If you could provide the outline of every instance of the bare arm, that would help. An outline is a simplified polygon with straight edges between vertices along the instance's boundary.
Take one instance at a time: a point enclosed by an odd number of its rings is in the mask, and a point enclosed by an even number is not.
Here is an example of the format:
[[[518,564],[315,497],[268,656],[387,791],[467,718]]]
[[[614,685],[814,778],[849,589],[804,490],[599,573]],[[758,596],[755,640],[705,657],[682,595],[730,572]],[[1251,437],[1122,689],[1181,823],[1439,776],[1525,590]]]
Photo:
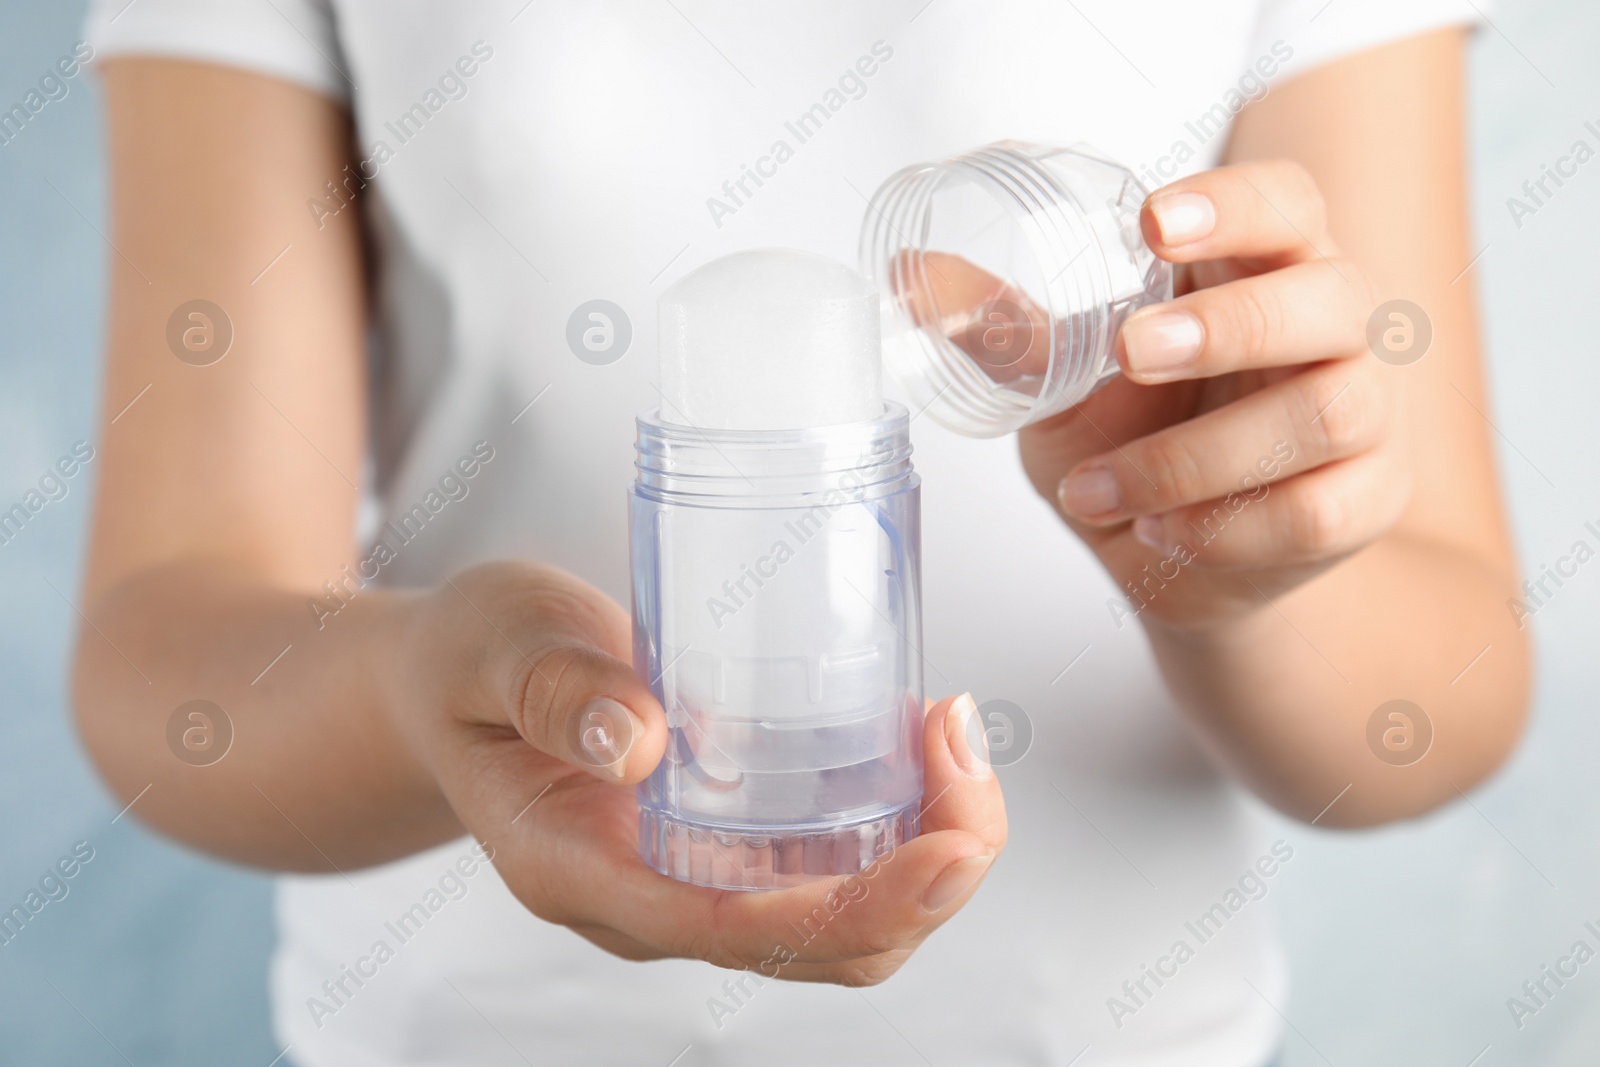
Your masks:
[[[350,561],[365,430],[361,237],[357,212],[344,212],[318,229],[305,205],[344,165],[351,130],[342,108],[310,91],[204,64],[114,59],[105,66],[114,246],[99,478],[86,582],[75,686],[83,736],[114,789],[128,799],[151,786],[136,808],[141,817],[202,847],[251,863],[308,870],[381,861],[461,833],[439,790],[402,743],[377,703],[391,599],[375,592],[319,633],[306,601]],[[164,726],[174,708],[197,697],[220,705],[237,732],[231,752],[213,767],[187,767],[168,750]],[[198,297],[216,303],[231,322],[233,341],[225,356],[207,367],[183,363],[167,345],[168,316]],[[280,772],[291,763],[302,771],[291,789]]]
[[[800,920],[841,892],[839,878],[760,895],[705,889],[661,877],[638,858],[633,788],[663,756],[668,732],[662,708],[631,668],[628,613],[576,577],[528,562],[476,566],[427,591],[361,590],[334,618],[319,620],[308,603],[355,558],[353,521],[364,454],[363,295],[358,210],[346,209],[319,228],[305,204],[342,171],[351,132],[343,110],[323,98],[272,79],[204,64],[129,58],[106,63],[115,246],[99,481],[73,688],[80,731],[103,776],[140,819],[209,853],[277,869],[328,871],[388,861],[467,832],[486,843],[507,886],[529,910],[631,960],[684,955],[732,967],[760,966]],[[923,737],[927,792],[941,801],[923,814],[923,835],[896,850],[852,905],[781,969],[782,978],[869,984],[891,975],[927,936],[969,900],[1006,839],[1005,811],[995,776],[967,747],[962,726],[972,702],[949,698],[928,710]],[[200,297],[221,306],[235,331],[230,351],[206,367],[180,360],[167,345],[167,321],[178,305]],[[230,751],[206,767],[183,761],[167,744],[168,717],[195,698],[220,705],[236,731]],[[624,745],[584,748],[597,715]]]
[[[1379,303],[1401,297],[1422,306],[1433,326],[1432,348],[1421,361],[1405,366],[1375,365],[1393,396],[1397,447],[1409,472],[1410,503],[1389,535],[1293,593],[1232,632],[1193,644],[1171,634],[1154,637],[1169,679],[1214,729],[1249,781],[1297,815],[1314,818],[1348,784],[1351,789],[1318,823],[1356,825],[1423,812],[1481,781],[1505,759],[1520,733],[1529,687],[1529,648],[1506,606],[1519,581],[1495,467],[1472,275],[1461,273],[1477,252],[1469,241],[1464,102],[1464,33],[1446,30],[1343,61],[1290,82],[1242,115],[1230,147],[1230,161],[1288,157],[1307,167],[1326,197],[1330,232],[1340,249],[1364,270]],[[1394,767],[1375,759],[1368,745],[1367,720],[1379,705],[1398,697],[1417,704],[1432,722],[1434,749],[1413,766]]]
[[[1115,466],[1126,499],[1120,513],[1072,520],[1119,578],[1140,581],[1140,566],[1162,557],[1125,519],[1158,512],[1143,535],[1161,545],[1186,539],[1198,556],[1139,612],[1167,682],[1219,760],[1273,805],[1322,825],[1364,825],[1424,812],[1484,779],[1509,754],[1521,727],[1529,685],[1528,648],[1506,606],[1518,580],[1497,481],[1476,325],[1468,238],[1463,141],[1461,32],[1449,29],[1329,64],[1283,85],[1239,115],[1226,169],[1182,180],[1155,195],[1201,191],[1218,204],[1216,234],[1161,254],[1190,266],[1201,287],[1179,300],[1205,320],[1205,347],[1176,384],[1131,386],[1123,402],[1150,406],[1125,420],[1122,456],[1154,479]],[[1380,362],[1365,347],[1366,318],[1378,304],[1396,297],[1414,301],[1432,321],[1432,350],[1409,367]],[[1398,698],[1420,706],[1433,728],[1432,750],[1408,767],[1383,762],[1368,745],[1368,719],[1380,705]],[[1107,447],[1104,439],[1067,420],[1024,445],[1037,486],[1054,496],[1062,475]],[[1209,542],[1195,533],[1224,492],[1234,489],[1278,440],[1296,457]],[[1179,409],[1189,421],[1166,426],[1149,408]],[[1147,208],[1146,230],[1160,240],[1161,227]],[[1119,413],[1101,411],[1099,425],[1115,424]],[[1185,483],[1210,487],[1185,499]],[[1254,162],[1287,159],[1303,169]]]

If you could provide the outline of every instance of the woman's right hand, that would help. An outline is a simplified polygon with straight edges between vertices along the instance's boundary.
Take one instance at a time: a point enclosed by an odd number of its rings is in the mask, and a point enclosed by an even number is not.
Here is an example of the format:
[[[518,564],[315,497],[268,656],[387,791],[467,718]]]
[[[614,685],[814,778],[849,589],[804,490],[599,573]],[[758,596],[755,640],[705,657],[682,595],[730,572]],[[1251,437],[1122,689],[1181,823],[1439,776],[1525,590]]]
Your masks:
[[[582,581],[555,568],[498,562],[470,569],[415,602],[397,652],[389,701],[399,729],[471,834],[487,845],[508,888],[537,917],[569,928],[627,960],[685,957],[788,979],[870,985],[891,976],[929,933],[953,915],[973,893],[1006,839],[1005,809],[994,771],[966,743],[971,697],[947,698],[929,709],[924,727],[925,797],[921,835],[861,874],[770,892],[725,891],[680,883],[648,868],[637,853],[638,816],[634,788],[661,760],[669,736],[665,713],[628,663],[630,623],[622,608]],[[820,910],[830,917],[815,937],[799,944],[795,933]]]
[[[547,568],[503,563],[474,569],[425,594],[347,586],[369,438],[363,198],[328,220],[308,217],[304,197],[350,163],[351,116],[336,100],[274,76],[159,56],[123,56],[104,61],[114,217],[103,428],[97,441],[95,522],[74,675],[78,722],[101,771],[133,816],[209,853],[275,870],[341,871],[396,860],[467,831],[488,844],[508,886],[531,911],[627,957],[694,956],[730,967],[762,965],[840,882],[767,893],[726,893],[680,884],[649,870],[637,856],[634,790],[665,750],[665,715],[629,667],[629,621],[622,610],[579,580]],[[948,703],[929,715],[926,834],[891,855],[844,909],[782,971],[783,976],[863,983],[882,979],[967,897],[1004,838],[1004,812],[992,774],[960,771],[942,737]],[[165,331],[174,313],[201,294],[236,328],[234,344],[203,368],[174,356]],[[215,703],[238,740],[205,767],[186,762],[166,738],[173,710],[198,697]],[[599,707],[640,724],[618,760],[605,759],[605,732],[587,720]],[[334,619],[312,608],[335,583],[346,592]],[[585,755],[584,731],[601,756]]]

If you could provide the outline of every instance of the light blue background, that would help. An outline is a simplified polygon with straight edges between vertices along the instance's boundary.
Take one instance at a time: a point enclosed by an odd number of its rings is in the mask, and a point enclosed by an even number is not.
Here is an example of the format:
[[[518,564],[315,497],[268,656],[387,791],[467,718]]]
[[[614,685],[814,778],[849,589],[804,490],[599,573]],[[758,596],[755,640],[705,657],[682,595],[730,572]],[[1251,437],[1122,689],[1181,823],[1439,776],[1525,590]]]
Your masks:
[[[1287,1065],[1441,1065],[1591,1065],[1600,1061],[1600,961],[1590,964],[1518,1032],[1505,1001],[1600,918],[1600,714],[1600,566],[1582,569],[1536,617],[1540,667],[1535,717],[1525,745],[1502,777],[1470,798],[1415,824],[1351,836],[1295,828],[1296,861],[1274,885],[1296,971]],[[266,1065],[278,1054],[266,1022],[265,968],[272,937],[268,881],[177,849],[123,817],[82,758],[65,713],[64,678],[89,486],[82,476],[0,553],[0,904],[9,909],[78,840],[97,850],[63,901],[50,904],[0,956],[0,1064],[13,1064]],[[1598,143],[1582,123],[1600,120],[1600,5],[1579,0],[1503,6],[1475,46],[1472,100],[1479,271],[1501,453],[1525,567],[1554,562],[1600,513],[1600,433],[1594,257],[1600,221],[1600,161],[1593,162],[1518,229],[1505,200],[1580,137]],[[80,77],[0,154],[0,506],[10,506],[73,442],[90,437],[96,395],[105,245],[99,107],[90,79]],[[22,0],[0,9],[0,102],[17,100],[77,39],[80,4]]]

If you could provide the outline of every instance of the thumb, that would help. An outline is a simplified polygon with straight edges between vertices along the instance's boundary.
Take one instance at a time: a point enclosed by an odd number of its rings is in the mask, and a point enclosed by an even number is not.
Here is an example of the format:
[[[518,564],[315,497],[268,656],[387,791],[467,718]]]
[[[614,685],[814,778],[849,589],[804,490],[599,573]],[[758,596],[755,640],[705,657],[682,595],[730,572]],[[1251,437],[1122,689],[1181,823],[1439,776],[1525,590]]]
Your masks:
[[[612,783],[638,783],[650,773],[664,753],[667,733],[665,715],[652,694],[626,663],[602,650],[564,634],[554,634],[513,667],[511,722],[530,746]]]
[[[635,783],[646,777],[662,757],[668,735],[664,712],[648,687],[621,656],[630,647],[630,627],[626,612],[602,593],[570,574],[551,568],[537,568],[492,595],[508,615],[489,665],[492,691],[499,694],[505,720],[533,748],[612,783]]]

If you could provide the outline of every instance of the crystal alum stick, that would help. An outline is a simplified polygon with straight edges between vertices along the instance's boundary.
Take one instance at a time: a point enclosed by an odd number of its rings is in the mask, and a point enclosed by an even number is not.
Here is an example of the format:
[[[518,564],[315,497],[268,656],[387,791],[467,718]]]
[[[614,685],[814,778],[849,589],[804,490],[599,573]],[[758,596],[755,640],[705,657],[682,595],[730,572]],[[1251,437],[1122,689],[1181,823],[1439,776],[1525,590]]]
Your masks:
[[[915,834],[922,786],[918,479],[911,466],[907,412],[881,398],[878,295],[865,279],[840,263],[801,252],[756,249],[715,260],[682,279],[662,295],[659,312],[662,406],[638,419],[638,476],[631,495],[635,661],[667,711],[671,735],[663,762],[639,789],[641,853],[656,870],[685,881],[731,889],[768,889],[858,871]]]

